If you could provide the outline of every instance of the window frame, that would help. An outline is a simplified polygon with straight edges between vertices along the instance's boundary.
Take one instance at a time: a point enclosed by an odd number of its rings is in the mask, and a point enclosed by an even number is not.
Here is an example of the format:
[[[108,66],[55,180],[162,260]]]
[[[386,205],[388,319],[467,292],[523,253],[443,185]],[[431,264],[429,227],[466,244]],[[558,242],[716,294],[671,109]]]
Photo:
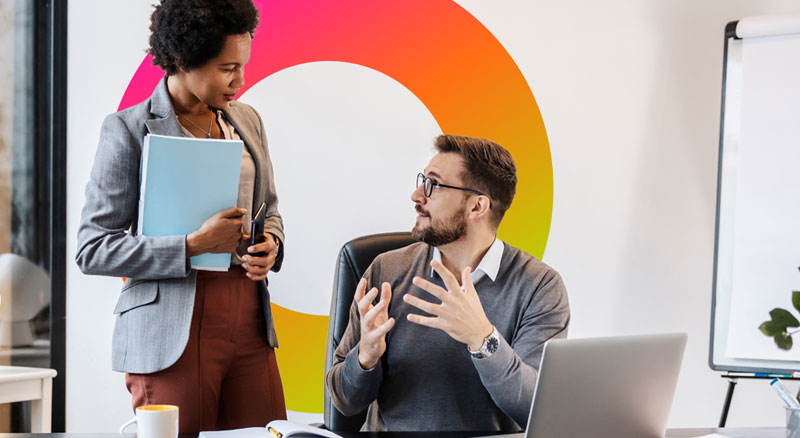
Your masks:
[[[67,157],[66,133],[67,125],[67,0],[36,0],[34,11],[34,109],[35,119],[34,139],[37,185],[35,191],[37,198],[36,221],[38,228],[45,230],[38,249],[42,259],[37,261],[50,272],[51,284],[50,327],[50,366],[59,373],[53,381],[52,394],[52,432],[65,432],[66,334],[66,225],[67,193],[66,189]]]

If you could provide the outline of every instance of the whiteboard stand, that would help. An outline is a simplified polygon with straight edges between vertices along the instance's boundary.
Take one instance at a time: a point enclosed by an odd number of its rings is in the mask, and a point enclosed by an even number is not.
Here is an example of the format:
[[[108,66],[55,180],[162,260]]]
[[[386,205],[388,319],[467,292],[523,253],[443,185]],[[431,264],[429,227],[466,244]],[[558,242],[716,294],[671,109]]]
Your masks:
[[[731,404],[732,398],[734,392],[735,386],[738,382],[738,378],[729,374],[723,374],[722,377],[728,379],[729,384],[724,402],[720,419],[718,427],[722,428],[725,427],[729,410]]]
[[[800,380],[800,378],[788,377],[785,375],[765,375],[743,374],[738,374],[726,373],[721,375],[722,378],[727,379],[729,383],[718,427],[725,427],[729,410],[731,403],[735,387],[738,382],[738,379],[760,379],[762,380],[767,379],[771,380],[777,377],[783,380]]]

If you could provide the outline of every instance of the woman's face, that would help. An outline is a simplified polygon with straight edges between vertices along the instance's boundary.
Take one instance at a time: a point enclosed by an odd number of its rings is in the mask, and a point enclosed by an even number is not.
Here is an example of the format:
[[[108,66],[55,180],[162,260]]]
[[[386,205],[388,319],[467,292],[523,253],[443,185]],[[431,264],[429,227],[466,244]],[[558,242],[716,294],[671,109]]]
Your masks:
[[[243,34],[227,36],[223,50],[219,55],[200,67],[187,71],[180,70],[175,76],[182,84],[185,90],[200,102],[215,108],[226,108],[244,84],[244,67],[250,58],[251,46],[251,38],[248,32]]]

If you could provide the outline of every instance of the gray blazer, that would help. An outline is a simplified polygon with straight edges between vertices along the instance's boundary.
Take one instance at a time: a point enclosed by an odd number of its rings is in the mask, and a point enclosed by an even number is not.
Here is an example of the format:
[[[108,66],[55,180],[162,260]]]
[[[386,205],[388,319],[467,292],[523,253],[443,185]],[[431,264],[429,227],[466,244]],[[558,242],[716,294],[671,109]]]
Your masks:
[[[195,299],[196,271],[189,268],[186,252],[184,235],[155,237],[139,235],[137,231],[141,151],[145,134],[181,136],[181,131],[163,78],[149,99],[135,106],[107,116],[103,122],[98,149],[85,193],[86,197],[78,232],[77,264],[84,274],[127,277],[114,310],[117,316],[112,342],[112,370],[130,373],[152,373],[169,367],[179,359],[187,344]],[[273,171],[262,120],[253,107],[234,101],[224,111],[254,159],[256,171],[253,207],[267,202],[265,230],[277,236],[281,243],[281,250],[272,271],[278,271],[283,261],[283,222],[279,213]],[[278,343],[270,308],[270,299],[266,281],[260,281],[257,286],[262,296],[269,346],[277,347]]]

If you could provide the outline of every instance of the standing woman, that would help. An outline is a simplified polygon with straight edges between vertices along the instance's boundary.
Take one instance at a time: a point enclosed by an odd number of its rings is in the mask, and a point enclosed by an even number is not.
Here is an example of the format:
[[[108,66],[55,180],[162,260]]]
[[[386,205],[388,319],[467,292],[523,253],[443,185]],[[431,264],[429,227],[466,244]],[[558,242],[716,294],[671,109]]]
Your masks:
[[[256,110],[233,99],[244,84],[244,68],[250,57],[251,41],[259,16],[251,0],[162,0],[151,16],[150,54],[166,74],[147,101],[108,116],[103,124],[78,233],[77,263],[84,274],[127,277],[113,313],[118,315],[112,341],[112,369],[125,373],[134,408],[145,404],[173,404],[180,407],[180,432],[261,426],[274,419],[286,419],[284,398],[274,350],[277,345],[266,280],[268,271],[278,271],[283,260],[283,229],[263,124]],[[208,218],[198,230],[186,235],[146,237],[137,232],[140,162],[143,141],[146,134],[243,140],[244,146],[237,204]],[[205,253],[232,253],[232,267],[227,273],[191,270],[189,257]],[[248,248],[242,228],[262,202],[266,202],[265,242]],[[249,253],[267,252],[262,258]]]

